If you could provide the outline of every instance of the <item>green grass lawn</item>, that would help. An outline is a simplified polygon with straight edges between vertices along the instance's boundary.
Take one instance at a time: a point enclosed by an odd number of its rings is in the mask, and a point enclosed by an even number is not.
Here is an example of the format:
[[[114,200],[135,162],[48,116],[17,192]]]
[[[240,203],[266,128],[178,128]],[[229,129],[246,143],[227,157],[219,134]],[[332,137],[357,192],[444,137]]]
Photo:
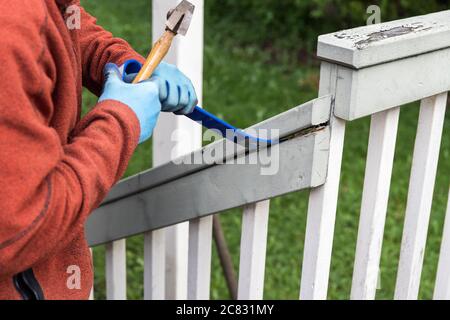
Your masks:
[[[243,48],[222,45],[220,30],[215,30],[205,17],[205,58],[204,107],[240,127],[246,127],[307,101],[317,96],[318,67],[275,63],[267,63],[268,57],[254,46]],[[345,299],[349,297],[358,224],[370,119],[363,119],[348,124],[346,137],[330,277],[329,299]],[[306,219],[308,192],[301,192],[273,199],[271,203],[264,297],[268,299],[298,299]],[[397,144],[381,262],[381,286],[376,298],[388,299],[393,297],[403,224],[408,185],[418,114],[418,104],[402,108]],[[150,1],[142,0],[125,1],[115,0],[102,1],[82,0],[85,7],[99,19],[99,23],[116,35],[125,38],[142,54],[146,54],[151,44],[151,14]],[[434,282],[450,178],[450,112],[448,110],[443,136],[422,279],[420,298],[431,299]],[[143,259],[142,236],[128,240],[128,298],[133,299],[142,299]],[[237,271],[238,266],[240,233],[240,210],[232,210],[221,216],[223,225]],[[211,295],[214,299],[229,298],[215,249],[213,248],[212,282]],[[148,169],[151,163],[151,141],[139,147],[129,166],[126,176]],[[95,248],[95,275],[96,299],[105,298],[103,248]],[[84,98],[85,111],[94,105],[96,99],[85,91]]]

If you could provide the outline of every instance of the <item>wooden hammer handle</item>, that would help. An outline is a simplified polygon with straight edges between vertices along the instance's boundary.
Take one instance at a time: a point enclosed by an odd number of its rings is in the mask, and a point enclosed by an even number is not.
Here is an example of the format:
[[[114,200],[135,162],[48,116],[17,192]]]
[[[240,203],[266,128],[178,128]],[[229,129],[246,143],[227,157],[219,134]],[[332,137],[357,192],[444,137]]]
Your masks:
[[[132,83],[136,83],[150,78],[154,71],[166,55],[170,49],[173,39],[176,34],[170,30],[166,30],[160,39],[156,42],[147,58],[145,63],[136,77]]]

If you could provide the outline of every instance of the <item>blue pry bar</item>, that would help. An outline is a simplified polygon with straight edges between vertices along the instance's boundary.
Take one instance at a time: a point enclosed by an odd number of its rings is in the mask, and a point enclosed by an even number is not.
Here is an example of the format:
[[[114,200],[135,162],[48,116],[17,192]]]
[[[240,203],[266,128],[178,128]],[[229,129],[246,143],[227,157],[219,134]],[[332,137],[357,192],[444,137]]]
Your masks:
[[[193,112],[186,115],[190,119],[199,123],[206,128],[213,130],[219,131],[223,137],[233,141],[234,142],[240,144],[244,144],[247,142],[251,144],[264,145],[271,145],[272,141],[267,139],[263,139],[250,135],[226,122],[212,114],[201,108],[196,106]]]
[[[258,138],[248,134],[241,130],[229,124],[221,119],[199,107],[196,105],[193,112],[187,115],[188,118],[199,123],[203,126],[209,129],[219,131],[223,137],[228,139],[237,144],[248,145],[252,147],[267,146],[272,144],[272,140]],[[123,66],[123,80],[125,80],[127,75],[138,73],[142,66],[137,60],[132,59],[126,61]]]

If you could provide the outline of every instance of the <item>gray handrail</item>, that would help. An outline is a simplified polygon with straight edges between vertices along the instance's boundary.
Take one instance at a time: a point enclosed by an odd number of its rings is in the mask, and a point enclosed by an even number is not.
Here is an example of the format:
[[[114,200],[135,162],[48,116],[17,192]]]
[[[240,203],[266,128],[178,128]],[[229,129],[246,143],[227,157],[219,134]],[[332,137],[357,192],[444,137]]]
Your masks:
[[[226,140],[220,140],[175,161],[149,170],[124,180],[114,187],[103,203],[91,216],[86,225],[87,240],[91,246],[98,245],[219,212],[225,210],[299,190],[319,186],[325,182],[328,157],[329,129],[328,124],[332,101],[332,96],[325,96],[313,100],[256,125],[251,129],[278,129],[281,143],[266,150],[248,152],[243,147],[225,148],[233,143]],[[262,152],[279,152],[279,171],[272,175],[260,175],[264,167],[264,163],[248,164],[250,157],[257,156]],[[226,150],[223,155],[213,157],[213,161],[199,164],[186,164],[193,159],[197,159],[205,154],[213,154],[215,150]],[[244,159],[247,164],[236,165],[231,163]]]

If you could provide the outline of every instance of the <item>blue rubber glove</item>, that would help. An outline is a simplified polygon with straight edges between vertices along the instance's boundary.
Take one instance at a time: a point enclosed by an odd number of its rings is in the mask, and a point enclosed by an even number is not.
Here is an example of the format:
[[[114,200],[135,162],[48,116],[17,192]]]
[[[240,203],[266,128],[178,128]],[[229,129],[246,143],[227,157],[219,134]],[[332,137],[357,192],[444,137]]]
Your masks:
[[[156,81],[147,80],[136,84],[129,84],[123,81],[121,73],[118,67],[115,64],[109,63],[105,67],[104,72],[106,81],[105,83],[103,92],[99,99],[99,103],[105,100],[115,100],[127,105],[135,112],[140,124],[140,135],[139,144],[149,139],[151,136],[161,110],[161,104],[159,99],[158,84]]]
[[[167,112],[172,112],[179,115],[185,115],[191,113],[194,109],[198,102],[196,93],[192,83],[176,66],[162,62],[156,69],[151,78],[151,80],[158,84],[159,92],[159,96],[162,106],[162,111]],[[123,68],[123,78],[125,82],[130,83],[133,81],[142,66],[137,60],[129,60],[120,68]]]

